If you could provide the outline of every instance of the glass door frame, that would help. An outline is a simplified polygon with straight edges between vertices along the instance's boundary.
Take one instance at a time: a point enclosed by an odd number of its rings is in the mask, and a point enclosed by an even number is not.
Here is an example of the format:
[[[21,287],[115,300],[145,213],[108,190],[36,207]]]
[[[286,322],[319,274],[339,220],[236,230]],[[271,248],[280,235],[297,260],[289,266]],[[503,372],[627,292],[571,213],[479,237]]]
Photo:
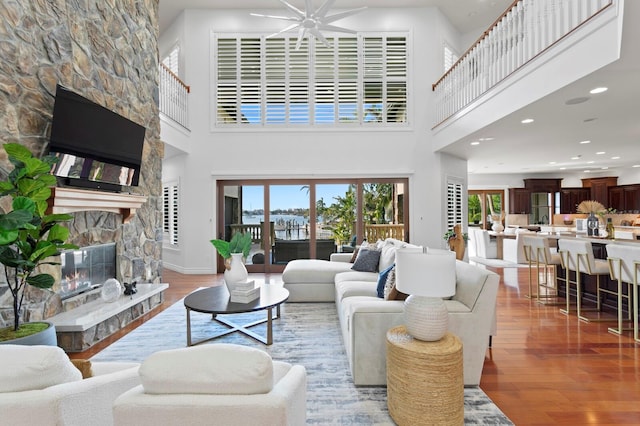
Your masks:
[[[487,205],[487,196],[494,195],[501,195],[501,203],[500,207],[502,212],[506,214],[505,209],[505,190],[501,189],[477,189],[471,190],[470,188],[467,192],[467,199],[472,195],[477,195],[480,197],[481,217],[480,225],[482,229],[491,230],[491,223],[489,223],[487,219],[491,213],[491,211]],[[469,226],[472,226],[473,222],[469,219]]]
[[[216,184],[217,220],[217,238],[224,238],[224,216],[225,212],[224,191],[224,186],[264,186],[264,228],[261,233],[265,239],[264,249],[265,253],[265,264],[246,265],[249,272],[254,273],[281,273],[286,265],[280,264],[271,264],[271,257],[270,200],[270,185],[309,185],[309,218],[316,218],[316,185],[329,184],[352,184],[356,186],[356,226],[357,244],[361,243],[364,235],[363,206],[364,184],[377,183],[382,184],[386,183],[401,184],[405,187],[402,199],[402,209],[405,240],[409,242],[409,179],[405,177],[389,178],[382,178],[368,177],[366,178],[329,178],[323,179],[317,178],[273,179],[239,179],[217,180]],[[316,231],[315,226],[310,226],[309,233],[310,246],[309,253],[311,258],[316,258]],[[220,256],[216,256],[217,260],[217,271],[222,272],[224,268],[224,261]]]

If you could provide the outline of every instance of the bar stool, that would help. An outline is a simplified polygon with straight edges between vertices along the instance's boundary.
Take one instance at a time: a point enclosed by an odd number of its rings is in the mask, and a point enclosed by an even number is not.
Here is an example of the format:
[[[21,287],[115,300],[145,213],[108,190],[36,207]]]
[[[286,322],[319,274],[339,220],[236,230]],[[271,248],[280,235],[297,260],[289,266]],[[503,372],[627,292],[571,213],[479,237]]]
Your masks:
[[[557,273],[557,267],[562,265],[562,260],[560,254],[551,252],[549,241],[546,237],[535,235],[523,235],[523,246],[525,254],[525,258],[529,265],[529,294],[527,297],[537,299],[539,303],[546,303],[542,299],[558,298],[558,281],[562,281],[566,282],[567,277],[565,272],[565,278],[558,278]],[[536,294],[533,296],[532,287],[532,267],[535,263],[536,269]],[[544,265],[544,282],[540,281],[540,265]],[[550,266],[552,270],[552,285],[548,280],[548,272]],[[544,289],[544,294],[540,294],[540,289]],[[551,302],[545,304],[559,304]]]
[[[630,328],[623,328],[622,298],[626,296],[628,305],[628,320],[633,314],[633,330],[634,340],[640,341],[638,334],[638,300],[637,287],[639,283],[638,278],[640,267],[640,247],[620,244],[608,244],[606,247],[607,253],[607,257],[611,278],[618,281],[618,298],[617,302],[618,316],[618,324],[617,328],[610,327],[608,330],[613,333],[620,334],[624,331],[630,330]],[[623,295],[622,286],[623,282],[627,284],[627,295]],[[633,290],[633,308],[630,303],[630,295]]]
[[[609,270],[608,261],[594,258],[591,242],[578,239],[559,239],[558,244],[562,262],[562,266],[566,271],[566,310],[562,309],[560,311],[566,314],[570,314],[569,303],[570,299],[569,294],[569,289],[571,281],[569,275],[570,271],[575,271],[576,299],[576,312],[579,319],[587,322],[594,321],[603,321],[603,319],[595,318],[588,318],[582,315],[582,311],[594,311],[594,309],[582,309],[581,294],[581,273],[596,277],[596,302],[597,306],[595,310],[599,312],[601,308],[601,303],[600,292],[616,294],[615,292],[600,288],[600,276],[605,275],[609,275]]]

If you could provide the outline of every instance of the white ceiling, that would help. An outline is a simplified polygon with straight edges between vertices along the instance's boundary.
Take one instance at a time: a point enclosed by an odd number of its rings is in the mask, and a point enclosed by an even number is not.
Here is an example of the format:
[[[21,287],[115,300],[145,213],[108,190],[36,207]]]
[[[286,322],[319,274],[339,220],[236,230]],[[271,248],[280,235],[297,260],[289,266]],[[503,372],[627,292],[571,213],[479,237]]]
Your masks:
[[[622,59],[534,103],[447,147],[444,151],[467,160],[469,172],[475,174],[500,173],[571,173],[584,174],[587,169],[595,176],[604,174],[610,175],[640,163],[640,53],[633,43],[640,39],[640,26],[626,24],[624,28]],[[439,7],[461,33],[468,34],[488,27],[513,1],[504,0],[336,0],[333,9],[347,9],[359,7],[417,7],[432,6]],[[254,9],[275,8],[288,15],[283,5],[277,0],[161,0],[159,9],[161,33],[184,8]],[[625,23],[640,19],[640,1],[627,1],[625,7]],[[565,105],[566,100],[586,96],[590,98],[587,102],[569,106]],[[598,95],[589,95],[589,89],[605,85],[610,90]],[[479,138],[495,138],[490,141],[483,141],[478,147],[469,144]],[[519,122],[526,117],[536,118],[534,123],[524,126]],[[296,6],[304,9],[304,0],[289,0]],[[317,7],[323,2],[315,0],[313,4]],[[591,140],[590,144],[579,144],[584,140]],[[579,156],[578,160],[570,159]]]

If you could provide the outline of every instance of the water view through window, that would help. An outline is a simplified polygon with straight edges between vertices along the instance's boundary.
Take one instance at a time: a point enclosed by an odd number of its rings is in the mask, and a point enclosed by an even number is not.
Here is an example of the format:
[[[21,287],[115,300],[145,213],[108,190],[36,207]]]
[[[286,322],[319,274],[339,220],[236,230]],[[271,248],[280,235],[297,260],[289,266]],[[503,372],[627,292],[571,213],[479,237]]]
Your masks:
[[[221,233],[228,241],[235,232],[247,232],[251,234],[253,245],[246,263],[250,272],[268,271],[270,266],[284,266],[291,260],[304,258],[329,259],[332,252],[352,251],[356,244],[366,239],[373,241],[390,237],[404,239],[406,234],[404,212],[405,193],[406,183],[402,180],[384,182],[359,181],[355,179],[351,182],[313,180],[264,182],[257,181],[219,182],[219,194],[223,194],[224,216],[218,226],[225,228]]]

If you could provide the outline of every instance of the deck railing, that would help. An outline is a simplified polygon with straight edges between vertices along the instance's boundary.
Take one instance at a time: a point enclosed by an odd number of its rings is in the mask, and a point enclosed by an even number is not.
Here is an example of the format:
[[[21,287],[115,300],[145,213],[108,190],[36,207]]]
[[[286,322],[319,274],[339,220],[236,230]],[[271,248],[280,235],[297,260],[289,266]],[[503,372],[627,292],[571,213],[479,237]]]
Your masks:
[[[159,70],[160,77],[159,82],[159,110],[164,114],[188,130],[188,95],[190,91],[190,87],[183,82],[168,68],[164,64],[160,63]]]
[[[403,224],[364,224],[364,230],[365,238],[370,242],[392,238],[404,241],[405,233]],[[237,232],[248,233],[251,235],[253,243],[259,243],[263,249],[263,229],[264,223],[258,224],[229,224],[231,236]],[[274,222],[271,222],[271,241],[274,242],[276,238],[275,231]],[[321,236],[317,234],[316,238],[332,238],[327,235]]]
[[[612,5],[615,0],[516,0],[432,87],[436,95],[436,115],[434,128],[467,106],[486,92],[537,56]]]
[[[393,238],[399,240],[404,241],[404,224],[365,224],[364,229],[365,236],[368,242],[375,242],[379,240],[384,240],[387,238]]]

